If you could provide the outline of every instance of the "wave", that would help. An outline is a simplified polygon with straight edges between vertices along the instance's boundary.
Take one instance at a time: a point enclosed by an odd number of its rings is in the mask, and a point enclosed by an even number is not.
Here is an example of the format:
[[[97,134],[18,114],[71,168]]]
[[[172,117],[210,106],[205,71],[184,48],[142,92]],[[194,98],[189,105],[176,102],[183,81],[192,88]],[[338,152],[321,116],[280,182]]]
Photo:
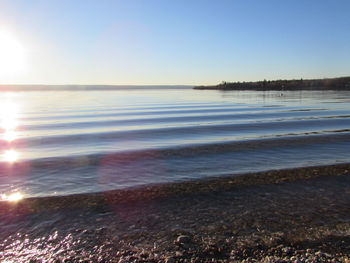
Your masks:
[[[249,121],[265,119],[277,119],[277,118],[285,120],[292,119],[298,120],[309,119],[334,118],[349,118],[350,115],[345,115],[349,112],[342,110],[322,112],[324,111],[315,111],[306,115],[303,109],[297,112],[285,111],[263,112],[252,112],[246,113],[238,112],[234,113],[230,112],[222,112],[215,114],[208,114],[204,116],[197,114],[175,115],[169,115],[165,116],[161,115],[157,115],[150,117],[146,115],[137,115],[134,117],[123,118],[117,115],[110,116],[107,119],[106,116],[96,115],[90,118],[80,118],[76,116],[76,118],[67,118],[62,121],[41,122],[30,121],[30,124],[23,124],[20,129],[27,130],[65,129],[73,129],[77,127],[86,129],[90,127],[95,128],[99,126],[112,126],[145,125],[149,125],[153,124],[155,126],[162,124],[180,123],[202,123],[224,121],[236,122],[239,121]]]
[[[109,161],[113,162],[126,160],[132,157],[136,159],[140,157],[147,159],[161,158],[186,157],[204,155],[209,153],[216,154],[230,152],[239,152],[249,150],[283,148],[301,146],[315,145],[335,143],[350,143],[350,129],[342,130],[330,130],[325,134],[318,134],[306,133],[302,135],[288,134],[279,135],[274,138],[264,138],[236,141],[230,141],[209,143],[197,144],[190,144],[179,146],[133,150],[127,150],[115,152],[111,151],[101,152],[88,155],[80,155],[64,157],[38,158],[34,160],[19,162],[15,166],[27,165],[29,162],[31,167],[51,167],[55,166],[76,167],[81,164],[84,159],[83,165],[95,165],[99,164],[100,160],[108,156]],[[0,163],[2,167],[8,167],[8,163]]]
[[[55,134],[43,136],[34,136],[22,139],[18,139],[14,144],[18,147],[24,146],[28,147],[39,145],[45,146],[59,144],[74,144],[87,143],[92,146],[96,143],[106,143],[126,141],[136,141],[140,140],[145,141],[155,141],[171,139],[180,140],[195,140],[201,137],[223,139],[224,136],[246,136],[250,134],[257,136],[265,136],[269,134],[276,136],[282,132],[297,133],[314,132],[324,132],[330,128],[340,130],[350,128],[350,119],[346,118],[330,118],[324,119],[270,121],[242,123],[228,123],[220,124],[214,123],[210,124],[189,124],[186,126],[180,126],[176,125],[169,127],[146,127],[138,126],[134,128],[129,127],[125,129],[119,127],[113,128],[106,128],[106,131],[98,132],[85,129],[74,135],[70,129],[68,135]]]

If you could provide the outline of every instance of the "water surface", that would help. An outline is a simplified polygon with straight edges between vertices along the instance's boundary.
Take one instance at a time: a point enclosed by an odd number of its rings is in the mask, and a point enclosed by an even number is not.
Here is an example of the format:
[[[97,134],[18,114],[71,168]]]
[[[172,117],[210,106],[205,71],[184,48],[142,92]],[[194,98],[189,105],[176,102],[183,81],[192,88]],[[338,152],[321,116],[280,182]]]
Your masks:
[[[276,169],[350,162],[350,91],[288,91],[283,93],[272,91],[205,91],[186,88],[159,89],[149,87],[144,89],[58,91],[0,92],[1,139],[0,144],[1,157],[0,168],[0,194],[8,194],[12,192],[21,192],[27,197],[61,195],[96,192],[156,183],[173,182],[209,177]]]

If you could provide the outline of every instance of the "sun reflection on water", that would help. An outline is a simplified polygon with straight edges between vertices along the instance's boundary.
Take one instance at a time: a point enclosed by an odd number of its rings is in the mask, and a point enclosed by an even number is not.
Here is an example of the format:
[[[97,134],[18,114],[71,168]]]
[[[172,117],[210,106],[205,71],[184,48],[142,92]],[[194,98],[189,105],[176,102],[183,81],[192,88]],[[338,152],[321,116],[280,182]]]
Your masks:
[[[14,94],[0,94],[4,97],[0,98],[0,138],[3,142],[2,144],[3,146],[0,153],[1,158],[0,161],[10,164],[17,162],[19,158],[19,152],[15,148],[14,142],[17,138],[18,121],[19,111],[19,105],[14,102]],[[23,199],[23,194],[18,191],[0,195],[0,201],[17,202]],[[10,166],[11,170],[17,167],[15,166]],[[11,173],[10,169],[9,171],[10,175]]]
[[[16,115],[12,113],[11,114],[7,114],[3,113],[1,117],[2,123],[1,121],[1,126],[6,130],[10,130],[15,129],[18,125],[16,118]]]
[[[12,192],[14,193],[6,194],[1,195],[1,200],[4,201],[13,202],[17,202],[23,199],[23,194],[20,192]]]
[[[17,151],[10,149],[12,150],[6,150],[3,155],[3,160],[10,163],[16,162],[18,160],[19,154]]]
[[[1,127],[4,131],[4,133],[14,132],[18,125],[18,120],[19,108],[18,104],[8,100],[3,102],[0,105],[0,119]]]
[[[8,142],[10,142],[14,141],[17,137],[17,132],[13,130],[5,130],[3,134],[3,139]]]
[[[13,149],[11,143],[17,139],[17,133],[16,128],[17,130],[18,125],[19,105],[13,101],[11,94],[6,94],[9,95],[5,97],[4,100],[0,101],[0,123],[2,130],[2,139],[8,143],[8,149],[4,151],[2,155],[4,161],[11,163],[17,161],[19,156],[18,152]]]

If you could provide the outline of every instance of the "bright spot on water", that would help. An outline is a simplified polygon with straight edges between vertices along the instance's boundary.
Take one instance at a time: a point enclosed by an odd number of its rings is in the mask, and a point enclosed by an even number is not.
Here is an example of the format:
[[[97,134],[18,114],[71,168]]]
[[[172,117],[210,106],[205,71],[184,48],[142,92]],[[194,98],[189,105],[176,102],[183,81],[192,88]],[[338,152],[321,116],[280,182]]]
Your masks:
[[[18,125],[17,119],[18,117],[19,110],[19,106],[16,104],[10,101],[4,101],[6,102],[2,102],[0,106],[0,111],[1,125],[3,129],[7,130],[11,129],[15,129]]]
[[[3,155],[3,159],[4,161],[12,163],[17,161],[19,156],[18,152],[14,150],[6,150]]]
[[[5,130],[5,131],[3,135],[3,139],[9,142],[10,142],[16,139],[17,137],[17,135],[15,131],[11,130]]]
[[[5,194],[1,195],[1,200],[3,201],[16,202],[21,200],[22,198],[23,200],[23,194],[19,192],[13,192],[15,193],[7,194],[9,195]]]
[[[1,124],[3,128],[7,130],[14,129],[18,126],[16,125],[18,125],[16,120],[14,116],[6,116],[2,118],[2,122]]]
[[[8,97],[5,101],[0,101],[0,123],[1,127],[3,130],[3,134],[2,136],[3,140],[10,142],[16,139],[17,137],[16,129],[18,125],[18,120],[19,108],[18,104],[15,103],[10,100],[12,98]]]

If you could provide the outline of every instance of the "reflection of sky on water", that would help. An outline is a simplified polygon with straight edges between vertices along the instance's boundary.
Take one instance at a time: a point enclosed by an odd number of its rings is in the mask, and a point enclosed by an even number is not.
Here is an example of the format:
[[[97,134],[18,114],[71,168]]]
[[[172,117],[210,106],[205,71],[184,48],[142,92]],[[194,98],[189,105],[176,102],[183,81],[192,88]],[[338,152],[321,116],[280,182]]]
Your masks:
[[[285,92],[280,97],[280,92],[242,91],[201,91],[188,89],[170,90],[154,90],[147,90],[18,92],[8,93],[0,92],[0,155],[1,171],[0,194],[8,195],[21,191],[27,197],[91,192],[103,190],[109,190],[143,184],[165,182],[239,172],[277,167],[286,167],[349,160],[348,144],[350,119],[348,103],[350,96],[349,92],[325,92],[319,91]],[[131,151],[139,153],[127,159],[120,158],[120,153]],[[227,144],[242,143],[242,148],[227,151]],[[293,136],[307,136],[307,143],[297,137],[293,144],[287,138]],[[277,148],[264,140],[278,141],[283,139]],[[205,144],[208,149],[198,151],[196,147]],[[146,159],[144,152],[152,152],[152,158]],[[311,140],[318,135],[324,139]],[[253,145],[243,143],[254,140]],[[255,147],[261,140],[262,146]],[[303,144],[309,145],[305,151]]]

